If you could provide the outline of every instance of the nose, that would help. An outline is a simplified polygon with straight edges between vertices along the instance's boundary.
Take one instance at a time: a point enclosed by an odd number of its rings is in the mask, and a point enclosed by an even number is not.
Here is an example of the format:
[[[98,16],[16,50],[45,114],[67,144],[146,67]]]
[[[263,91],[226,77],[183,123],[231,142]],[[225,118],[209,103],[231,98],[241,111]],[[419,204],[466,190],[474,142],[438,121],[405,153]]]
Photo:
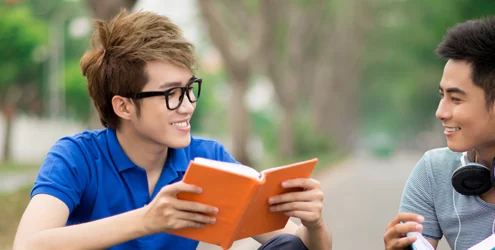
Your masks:
[[[441,99],[438,106],[435,114],[438,120],[447,120],[451,118],[452,116],[452,112],[450,107],[451,106],[446,103],[445,99]]]
[[[194,111],[195,107],[195,103],[191,103],[189,99],[189,98],[186,97],[188,96],[184,96],[184,98],[180,106],[177,110],[179,113],[183,113],[187,114],[188,113],[192,113]]]

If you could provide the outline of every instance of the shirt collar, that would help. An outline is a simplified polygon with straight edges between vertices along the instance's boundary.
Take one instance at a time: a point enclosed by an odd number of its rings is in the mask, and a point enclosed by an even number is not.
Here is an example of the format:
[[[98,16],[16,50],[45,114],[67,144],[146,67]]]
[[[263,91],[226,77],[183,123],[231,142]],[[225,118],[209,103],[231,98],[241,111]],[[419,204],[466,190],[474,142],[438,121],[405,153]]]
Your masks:
[[[186,153],[186,149],[177,149],[169,148],[167,160],[165,166],[166,167],[170,167],[176,170],[177,171],[185,172],[187,170],[189,162],[189,158]]]
[[[108,144],[111,156],[118,171],[121,172],[126,170],[130,168],[136,167],[136,166],[125,153],[122,148],[117,138],[115,130],[107,127],[107,132],[106,130]]]

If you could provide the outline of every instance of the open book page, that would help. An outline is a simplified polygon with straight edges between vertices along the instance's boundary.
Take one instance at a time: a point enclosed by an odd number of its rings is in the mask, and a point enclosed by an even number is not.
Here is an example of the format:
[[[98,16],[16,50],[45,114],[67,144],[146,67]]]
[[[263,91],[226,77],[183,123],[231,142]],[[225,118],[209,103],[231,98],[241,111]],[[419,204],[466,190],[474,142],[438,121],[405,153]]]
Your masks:
[[[216,224],[208,224],[203,228],[186,228],[170,231],[168,233],[221,246],[228,250],[235,238],[242,219],[248,207],[261,185],[260,179],[250,177],[232,172],[231,169],[243,169],[238,164],[228,163],[224,163],[216,161],[192,160],[183,178],[183,182],[201,187],[204,191],[198,194],[185,192],[181,192],[177,194],[177,199],[192,201],[213,206],[219,208],[219,212],[214,216],[216,219]],[[245,166],[243,170],[248,170]]]
[[[273,196],[284,193],[296,191],[300,191],[300,189],[287,189],[282,187],[281,183],[287,180],[299,178],[309,178],[317,162],[317,158],[311,160],[300,162],[277,168],[273,168],[262,171],[263,175],[262,184],[257,194],[250,204],[247,212],[242,222],[241,229],[238,233],[236,239],[241,239],[247,237],[284,228],[289,218],[282,213],[276,212],[271,212],[269,209],[268,199]]]
[[[434,250],[433,246],[428,242],[426,238],[424,238],[422,234],[418,232],[411,232],[407,233],[408,238],[409,237],[412,236],[416,236],[417,238],[417,239],[411,246],[412,249],[415,250]]]
[[[495,249],[495,235],[492,235],[489,237],[477,244],[468,249],[469,250],[491,250]]]
[[[256,178],[260,178],[260,173],[256,170],[255,169],[248,166],[243,165],[229,162],[223,162],[204,158],[198,157],[194,158],[194,162],[211,167],[219,169],[230,172],[235,173],[249,177]]]

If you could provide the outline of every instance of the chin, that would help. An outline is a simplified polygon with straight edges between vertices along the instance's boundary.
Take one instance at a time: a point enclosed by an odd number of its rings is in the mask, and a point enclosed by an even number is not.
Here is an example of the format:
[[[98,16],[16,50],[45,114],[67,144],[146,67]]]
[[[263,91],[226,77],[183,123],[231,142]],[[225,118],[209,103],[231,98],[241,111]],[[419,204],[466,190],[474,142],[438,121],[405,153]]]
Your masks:
[[[447,142],[447,146],[451,151],[456,152],[464,152],[468,151],[473,148],[471,147],[466,147],[466,145],[462,145],[461,143],[456,143],[448,141]]]
[[[188,147],[191,141],[190,135],[185,138],[177,138],[177,139],[172,141],[169,143],[167,144],[169,145],[168,147],[177,149],[182,148]]]

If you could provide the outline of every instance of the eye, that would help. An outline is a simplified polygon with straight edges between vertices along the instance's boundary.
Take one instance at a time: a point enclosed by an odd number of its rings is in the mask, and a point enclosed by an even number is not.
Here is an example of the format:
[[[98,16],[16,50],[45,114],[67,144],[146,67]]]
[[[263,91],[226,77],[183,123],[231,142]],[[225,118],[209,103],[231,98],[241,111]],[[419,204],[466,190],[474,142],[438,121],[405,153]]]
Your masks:
[[[177,94],[179,91],[175,89],[171,91],[170,90],[169,95],[170,97],[174,97],[176,94],[177,96]]]
[[[173,88],[165,92],[165,95],[169,97],[174,97],[181,94],[179,93],[181,92],[180,89],[176,88]]]
[[[462,100],[458,98],[452,97],[451,96],[451,100],[454,102],[461,102]]]
[[[444,95],[443,93],[438,93],[440,94],[440,98],[443,99]]]

